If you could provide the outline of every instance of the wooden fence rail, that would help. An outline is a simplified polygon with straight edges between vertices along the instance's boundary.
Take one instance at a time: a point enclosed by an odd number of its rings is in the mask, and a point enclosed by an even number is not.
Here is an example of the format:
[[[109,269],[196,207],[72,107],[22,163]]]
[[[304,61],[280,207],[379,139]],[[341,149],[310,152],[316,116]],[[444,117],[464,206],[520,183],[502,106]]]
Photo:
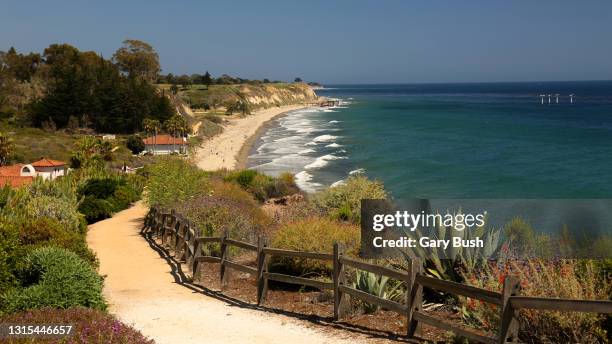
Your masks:
[[[269,247],[265,238],[259,237],[256,244],[230,238],[226,231],[219,237],[205,236],[187,220],[173,210],[169,211],[153,206],[145,218],[142,233],[160,241],[163,248],[179,262],[184,263],[191,277],[195,280],[201,263],[213,263],[220,264],[220,280],[222,290],[229,282],[228,268],[253,275],[257,281],[257,305],[265,303],[269,281],[273,281],[301,285],[323,290],[333,290],[334,302],[334,317],[337,321],[347,315],[350,310],[349,296],[400,314],[407,317],[407,337],[413,337],[419,334],[422,323],[446,330],[482,343],[505,343],[518,341],[519,321],[519,310],[523,308],[554,311],[590,312],[608,314],[612,313],[612,301],[575,300],[520,296],[520,282],[515,276],[505,277],[502,293],[426,276],[422,273],[422,263],[416,259],[412,260],[407,271],[402,271],[366,262],[345,256],[343,245],[334,243],[333,253],[303,252]],[[451,294],[480,300],[498,306],[500,310],[500,322],[497,336],[483,334],[472,328],[450,322],[423,311],[423,287]],[[347,268],[365,271],[397,280],[406,286],[403,303],[382,298],[357,289],[347,283]],[[270,261],[273,256],[329,261],[333,263],[331,281],[322,280],[269,272]],[[231,246],[256,253],[256,266],[243,265],[231,260]],[[219,256],[203,255],[205,245],[212,245],[219,248]]]

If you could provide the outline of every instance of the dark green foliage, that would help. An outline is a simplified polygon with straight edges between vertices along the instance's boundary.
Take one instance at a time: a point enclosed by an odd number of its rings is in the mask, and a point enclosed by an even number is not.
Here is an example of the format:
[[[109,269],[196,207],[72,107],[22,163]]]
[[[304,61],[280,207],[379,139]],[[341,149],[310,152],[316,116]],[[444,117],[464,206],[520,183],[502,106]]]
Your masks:
[[[11,189],[9,185],[5,185],[1,187],[0,188],[0,209],[4,207],[6,205],[9,194]]]
[[[145,146],[143,140],[142,142],[142,138],[136,135],[131,135],[133,136],[129,136],[126,142],[126,145],[129,150],[134,154],[138,154],[144,151],[145,150]]]
[[[75,253],[85,260],[92,264],[96,264],[96,259],[93,253],[88,247],[84,239],[84,234],[69,230],[56,219],[48,217],[40,217],[23,224],[19,227],[19,242],[27,249],[44,246],[55,246],[65,248]]]
[[[78,193],[81,196],[92,196],[96,198],[108,198],[113,195],[118,185],[119,181],[113,178],[107,178],[103,179],[91,179],[86,182],[83,186],[79,188]]]
[[[111,217],[113,213],[114,207],[110,202],[105,199],[99,199],[93,196],[86,196],[83,200],[79,206],[79,212],[85,215],[85,217],[88,223],[92,223]]]
[[[82,52],[67,44],[53,44],[44,51],[42,67],[45,71],[46,91],[43,97],[31,104],[30,111],[33,124],[40,126],[52,124],[58,128],[64,128],[68,126],[71,117],[79,120],[79,125],[83,127],[90,126],[99,132],[120,133],[128,133],[140,130],[143,118],[153,118],[164,120],[172,116],[173,110],[167,98],[157,93],[156,88],[141,78],[130,78],[121,74],[118,67],[111,62],[92,52]]]
[[[92,223],[112,216],[113,213],[124,209],[140,198],[141,188],[135,184],[136,180],[124,178],[105,178],[101,179],[91,179],[78,189],[79,196],[84,197],[79,206],[79,210],[85,217],[88,223]]]
[[[18,280],[16,276],[16,271],[23,255],[23,248],[19,242],[19,234],[16,228],[4,222],[5,223],[0,223],[0,291],[7,291],[15,287],[19,284]],[[0,221],[5,220],[0,217]]]
[[[132,186],[128,185],[119,185],[115,190],[112,198],[114,205],[114,210],[117,211],[127,208],[130,204],[134,202],[140,198],[139,194]]]
[[[83,306],[103,310],[107,307],[102,295],[103,280],[90,265],[75,254],[65,249],[52,247],[45,247],[34,250],[27,258],[26,265],[21,272],[24,289],[15,289],[2,296],[2,307],[4,311],[9,312],[46,307],[65,308],[76,306]]]

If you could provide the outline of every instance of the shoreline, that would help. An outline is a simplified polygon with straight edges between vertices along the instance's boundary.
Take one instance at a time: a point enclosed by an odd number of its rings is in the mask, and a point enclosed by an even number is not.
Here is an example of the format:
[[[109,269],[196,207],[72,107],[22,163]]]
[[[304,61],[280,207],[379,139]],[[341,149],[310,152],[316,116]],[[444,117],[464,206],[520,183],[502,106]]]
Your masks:
[[[224,126],[223,132],[202,143],[196,150],[194,157],[196,165],[203,170],[208,170],[245,168],[249,153],[255,142],[271,124],[272,120],[285,115],[289,112],[313,106],[311,105],[287,105],[283,106],[265,109],[255,112],[247,117],[230,119],[230,123]]]

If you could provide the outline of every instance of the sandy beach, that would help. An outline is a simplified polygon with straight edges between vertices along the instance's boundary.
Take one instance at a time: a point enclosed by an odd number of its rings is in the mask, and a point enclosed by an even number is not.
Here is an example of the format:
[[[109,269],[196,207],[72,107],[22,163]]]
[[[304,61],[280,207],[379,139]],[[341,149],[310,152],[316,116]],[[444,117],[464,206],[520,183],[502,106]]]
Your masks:
[[[245,167],[246,159],[252,145],[267,123],[273,119],[290,111],[308,107],[308,105],[291,105],[271,108],[255,112],[253,114],[243,118],[233,118],[229,120],[229,124],[225,125],[222,133],[204,142],[196,151],[194,157],[196,165],[204,170],[215,170],[223,168],[230,169]]]

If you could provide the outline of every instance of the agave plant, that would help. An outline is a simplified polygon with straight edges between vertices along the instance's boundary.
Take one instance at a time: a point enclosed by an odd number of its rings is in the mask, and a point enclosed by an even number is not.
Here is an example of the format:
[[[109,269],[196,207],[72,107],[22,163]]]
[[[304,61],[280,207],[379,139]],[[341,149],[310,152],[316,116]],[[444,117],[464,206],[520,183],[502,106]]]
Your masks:
[[[446,226],[439,224],[433,228],[429,229],[418,228],[414,231],[405,230],[402,235],[418,240],[422,237],[428,237],[435,240],[441,239],[453,241],[453,238],[459,238],[462,240],[472,240],[478,238],[483,241],[483,247],[454,247],[451,245],[446,249],[439,247],[432,247],[424,248],[419,245],[409,250],[399,250],[404,259],[408,262],[415,257],[421,259],[424,263],[425,273],[431,276],[442,279],[460,282],[462,279],[461,274],[457,271],[458,267],[462,267],[466,269],[473,269],[495,256],[501,245],[502,230],[493,228],[487,228],[485,223],[481,226],[469,229],[458,230],[455,225],[451,226]]]
[[[370,272],[359,270],[357,270],[355,274],[355,279],[352,285],[353,288],[376,296],[384,299],[388,299],[393,301],[400,302],[402,298],[403,293],[401,288],[402,284],[398,282],[392,285],[388,276],[380,276]],[[364,309],[367,314],[378,310],[380,306],[364,303]]]

